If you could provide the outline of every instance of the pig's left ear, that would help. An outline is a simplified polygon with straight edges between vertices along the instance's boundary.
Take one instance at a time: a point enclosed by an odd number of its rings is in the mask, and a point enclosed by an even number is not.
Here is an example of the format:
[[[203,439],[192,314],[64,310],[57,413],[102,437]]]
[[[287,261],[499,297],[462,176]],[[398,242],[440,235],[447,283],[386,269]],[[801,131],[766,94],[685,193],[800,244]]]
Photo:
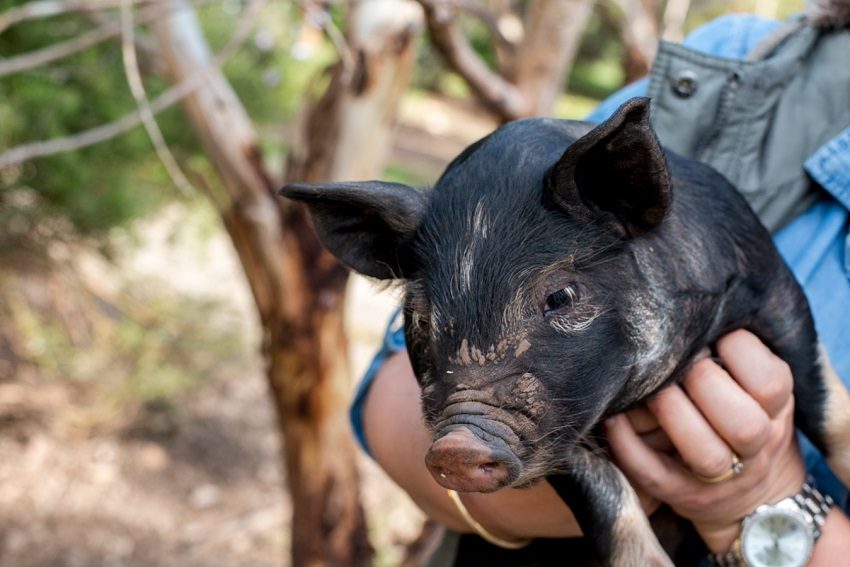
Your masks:
[[[571,215],[590,220],[611,220],[631,236],[642,234],[660,223],[670,203],[671,197],[671,184],[663,152],[649,122],[649,98],[634,98],[622,105],[612,117],[592,130],[569,147],[550,172],[547,185],[547,196],[552,203]]]
[[[425,192],[402,184],[377,181],[349,182],[313,184],[298,183],[287,185],[278,194],[307,204],[322,243],[344,263],[364,275],[381,279],[401,278],[410,273],[412,258],[405,246],[414,233],[425,210],[427,199]]]

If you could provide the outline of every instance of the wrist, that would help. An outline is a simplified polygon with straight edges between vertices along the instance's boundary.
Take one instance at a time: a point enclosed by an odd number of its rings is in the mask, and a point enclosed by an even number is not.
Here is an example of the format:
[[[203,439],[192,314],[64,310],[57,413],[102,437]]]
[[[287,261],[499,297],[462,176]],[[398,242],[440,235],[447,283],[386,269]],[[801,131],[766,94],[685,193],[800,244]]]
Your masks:
[[[704,526],[696,528],[700,537],[711,554],[722,554],[731,550],[741,534],[741,525],[740,521],[735,524],[730,526],[714,527],[708,527]]]
[[[835,565],[836,559],[845,557],[848,550],[848,541],[850,541],[850,520],[838,507],[833,507],[827,516],[823,526],[821,536],[814,546],[814,550],[809,565],[813,567]]]
[[[731,549],[719,552],[713,549],[712,562],[719,567],[734,567],[775,565],[785,567],[809,565],[809,560],[827,524],[827,519],[833,512],[833,503],[830,497],[819,492],[811,476],[798,492],[775,503],[761,505],[743,520],[740,536],[733,541]],[[835,530],[840,528],[830,527]]]
[[[764,504],[773,504],[798,493],[806,480],[806,473],[801,460],[779,468],[780,474],[768,480],[749,490],[746,498],[751,504],[738,508],[738,514],[731,517],[716,517],[699,521],[693,521],[695,529],[711,553],[724,553],[730,550],[736,540],[740,537],[744,518],[750,515],[760,506]]]

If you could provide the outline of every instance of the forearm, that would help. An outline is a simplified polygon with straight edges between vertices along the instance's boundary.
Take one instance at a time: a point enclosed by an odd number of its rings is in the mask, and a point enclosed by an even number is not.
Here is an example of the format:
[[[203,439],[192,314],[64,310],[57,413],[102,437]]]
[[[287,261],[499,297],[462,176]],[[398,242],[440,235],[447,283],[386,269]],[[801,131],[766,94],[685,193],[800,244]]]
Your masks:
[[[828,515],[822,529],[822,533],[814,548],[809,567],[828,567],[846,565],[848,561],[847,553],[850,549],[850,520],[839,508],[833,508]]]

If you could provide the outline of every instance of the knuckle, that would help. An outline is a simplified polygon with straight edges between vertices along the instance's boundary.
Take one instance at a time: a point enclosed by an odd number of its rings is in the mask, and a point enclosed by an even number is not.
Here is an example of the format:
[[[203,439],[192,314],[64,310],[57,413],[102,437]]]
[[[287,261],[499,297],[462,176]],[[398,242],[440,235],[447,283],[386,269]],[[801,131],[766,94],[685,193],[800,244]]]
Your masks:
[[[692,464],[695,470],[704,476],[711,477],[718,476],[724,473],[729,469],[731,462],[731,458],[727,451],[713,451],[705,453],[696,459]]]
[[[785,383],[790,383],[792,380],[792,373],[790,365],[784,360],[774,355],[770,358],[770,362],[768,364],[768,370],[775,381]]]
[[[640,485],[647,493],[655,497],[663,500],[667,495],[664,484],[660,480],[653,476],[644,476],[641,480]]]
[[[748,421],[736,428],[732,442],[733,445],[743,447],[749,452],[753,452],[758,450],[766,444],[770,433],[770,422],[765,415],[748,420]]]
[[[780,406],[785,404],[789,399],[793,389],[793,383],[790,368],[786,362],[780,359],[776,358],[768,364],[766,371],[767,379],[762,382],[758,388],[758,395],[761,400],[773,406]]]

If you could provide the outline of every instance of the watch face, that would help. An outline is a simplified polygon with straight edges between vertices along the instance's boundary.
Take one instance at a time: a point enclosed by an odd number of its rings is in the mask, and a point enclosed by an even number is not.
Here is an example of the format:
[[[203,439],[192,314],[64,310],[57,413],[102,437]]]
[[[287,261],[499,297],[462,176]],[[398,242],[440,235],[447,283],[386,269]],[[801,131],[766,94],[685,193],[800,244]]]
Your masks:
[[[745,525],[741,540],[743,554],[749,565],[756,567],[803,567],[811,554],[814,538],[806,523],[798,513],[785,510],[774,509],[758,513]]]

